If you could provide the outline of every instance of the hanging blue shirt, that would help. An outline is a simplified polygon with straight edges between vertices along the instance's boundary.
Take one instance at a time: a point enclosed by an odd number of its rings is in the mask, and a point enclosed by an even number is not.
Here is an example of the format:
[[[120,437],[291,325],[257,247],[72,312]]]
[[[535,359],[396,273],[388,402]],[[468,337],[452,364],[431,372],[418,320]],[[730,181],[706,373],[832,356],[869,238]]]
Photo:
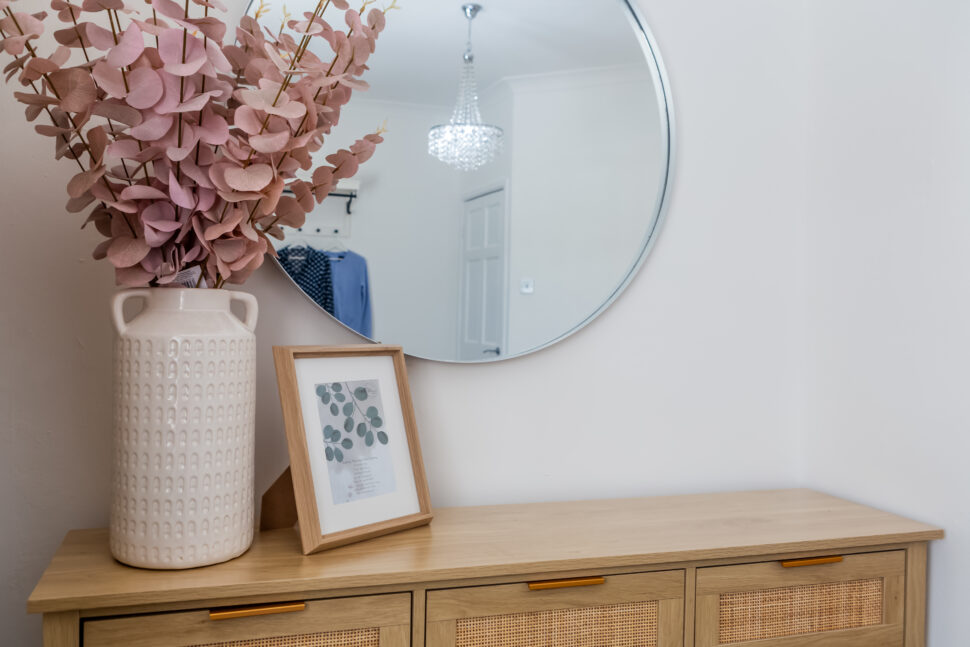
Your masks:
[[[324,252],[330,261],[334,306],[334,316],[344,324],[366,337],[372,337],[372,317],[369,290],[369,282],[366,261],[363,256],[349,250],[336,252],[330,251]]]
[[[325,254],[310,247],[302,246],[292,247],[288,246],[277,251],[280,264],[301,289],[314,301],[332,315],[335,313],[330,261]]]

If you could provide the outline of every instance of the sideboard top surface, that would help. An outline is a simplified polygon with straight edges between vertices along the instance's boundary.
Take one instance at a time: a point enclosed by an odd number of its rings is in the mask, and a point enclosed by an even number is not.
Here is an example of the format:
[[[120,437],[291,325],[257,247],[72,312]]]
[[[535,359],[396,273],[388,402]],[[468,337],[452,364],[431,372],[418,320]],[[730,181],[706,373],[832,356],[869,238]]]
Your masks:
[[[254,596],[447,581],[452,580],[658,564],[907,543],[943,538],[939,528],[806,489],[771,491],[658,497],[651,498],[436,509],[431,525],[308,556],[302,556],[298,534],[291,529],[259,533],[249,553],[224,564],[183,571],[148,571],[123,566],[110,556],[106,530],[71,530],[29,599],[29,613],[110,608]]]

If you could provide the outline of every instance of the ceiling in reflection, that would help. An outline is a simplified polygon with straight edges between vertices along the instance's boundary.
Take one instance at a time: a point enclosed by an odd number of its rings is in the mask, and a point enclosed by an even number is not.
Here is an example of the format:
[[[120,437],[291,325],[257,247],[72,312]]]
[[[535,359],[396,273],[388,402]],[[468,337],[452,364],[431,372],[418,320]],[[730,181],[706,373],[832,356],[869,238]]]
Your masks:
[[[637,39],[630,37],[630,23],[624,11],[618,11],[621,1],[558,0],[553,4],[531,0],[480,0],[484,8],[474,23],[474,37],[479,88],[483,92],[504,78],[579,69],[627,65],[632,61],[643,59]],[[467,21],[461,10],[461,0],[397,0],[401,8],[388,13],[388,25],[378,41],[376,55],[368,62],[372,69],[363,77],[372,87],[366,94],[366,99],[437,105],[453,105],[462,53],[465,49]],[[270,28],[280,24],[282,4],[277,0],[261,22]],[[336,23],[338,12],[330,10],[327,15],[329,21]],[[292,0],[286,5],[292,13],[297,0]],[[331,53],[320,50],[317,54],[329,58]],[[575,47],[563,48],[563,42],[575,43]],[[591,24],[599,25],[596,30],[588,29]],[[381,51],[395,54],[381,57]]]

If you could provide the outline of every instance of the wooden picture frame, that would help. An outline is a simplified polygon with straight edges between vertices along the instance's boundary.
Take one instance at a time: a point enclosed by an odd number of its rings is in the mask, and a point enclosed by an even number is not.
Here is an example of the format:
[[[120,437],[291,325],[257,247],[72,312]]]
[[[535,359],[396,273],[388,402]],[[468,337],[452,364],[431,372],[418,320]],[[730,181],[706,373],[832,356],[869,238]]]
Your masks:
[[[381,345],[356,345],[352,346],[276,346],[273,351],[289,453],[293,487],[303,552],[307,554],[430,523],[432,516],[429,491],[422,459],[402,347]]]

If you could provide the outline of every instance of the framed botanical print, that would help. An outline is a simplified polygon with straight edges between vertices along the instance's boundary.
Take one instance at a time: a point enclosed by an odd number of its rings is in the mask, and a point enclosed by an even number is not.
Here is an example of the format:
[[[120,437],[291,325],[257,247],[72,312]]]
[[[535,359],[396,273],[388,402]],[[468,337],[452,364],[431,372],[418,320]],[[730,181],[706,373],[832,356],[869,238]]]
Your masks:
[[[429,523],[432,517],[428,489],[419,443],[402,347],[377,345],[313,347],[277,347],[273,349],[288,446],[302,546],[306,554]]]

